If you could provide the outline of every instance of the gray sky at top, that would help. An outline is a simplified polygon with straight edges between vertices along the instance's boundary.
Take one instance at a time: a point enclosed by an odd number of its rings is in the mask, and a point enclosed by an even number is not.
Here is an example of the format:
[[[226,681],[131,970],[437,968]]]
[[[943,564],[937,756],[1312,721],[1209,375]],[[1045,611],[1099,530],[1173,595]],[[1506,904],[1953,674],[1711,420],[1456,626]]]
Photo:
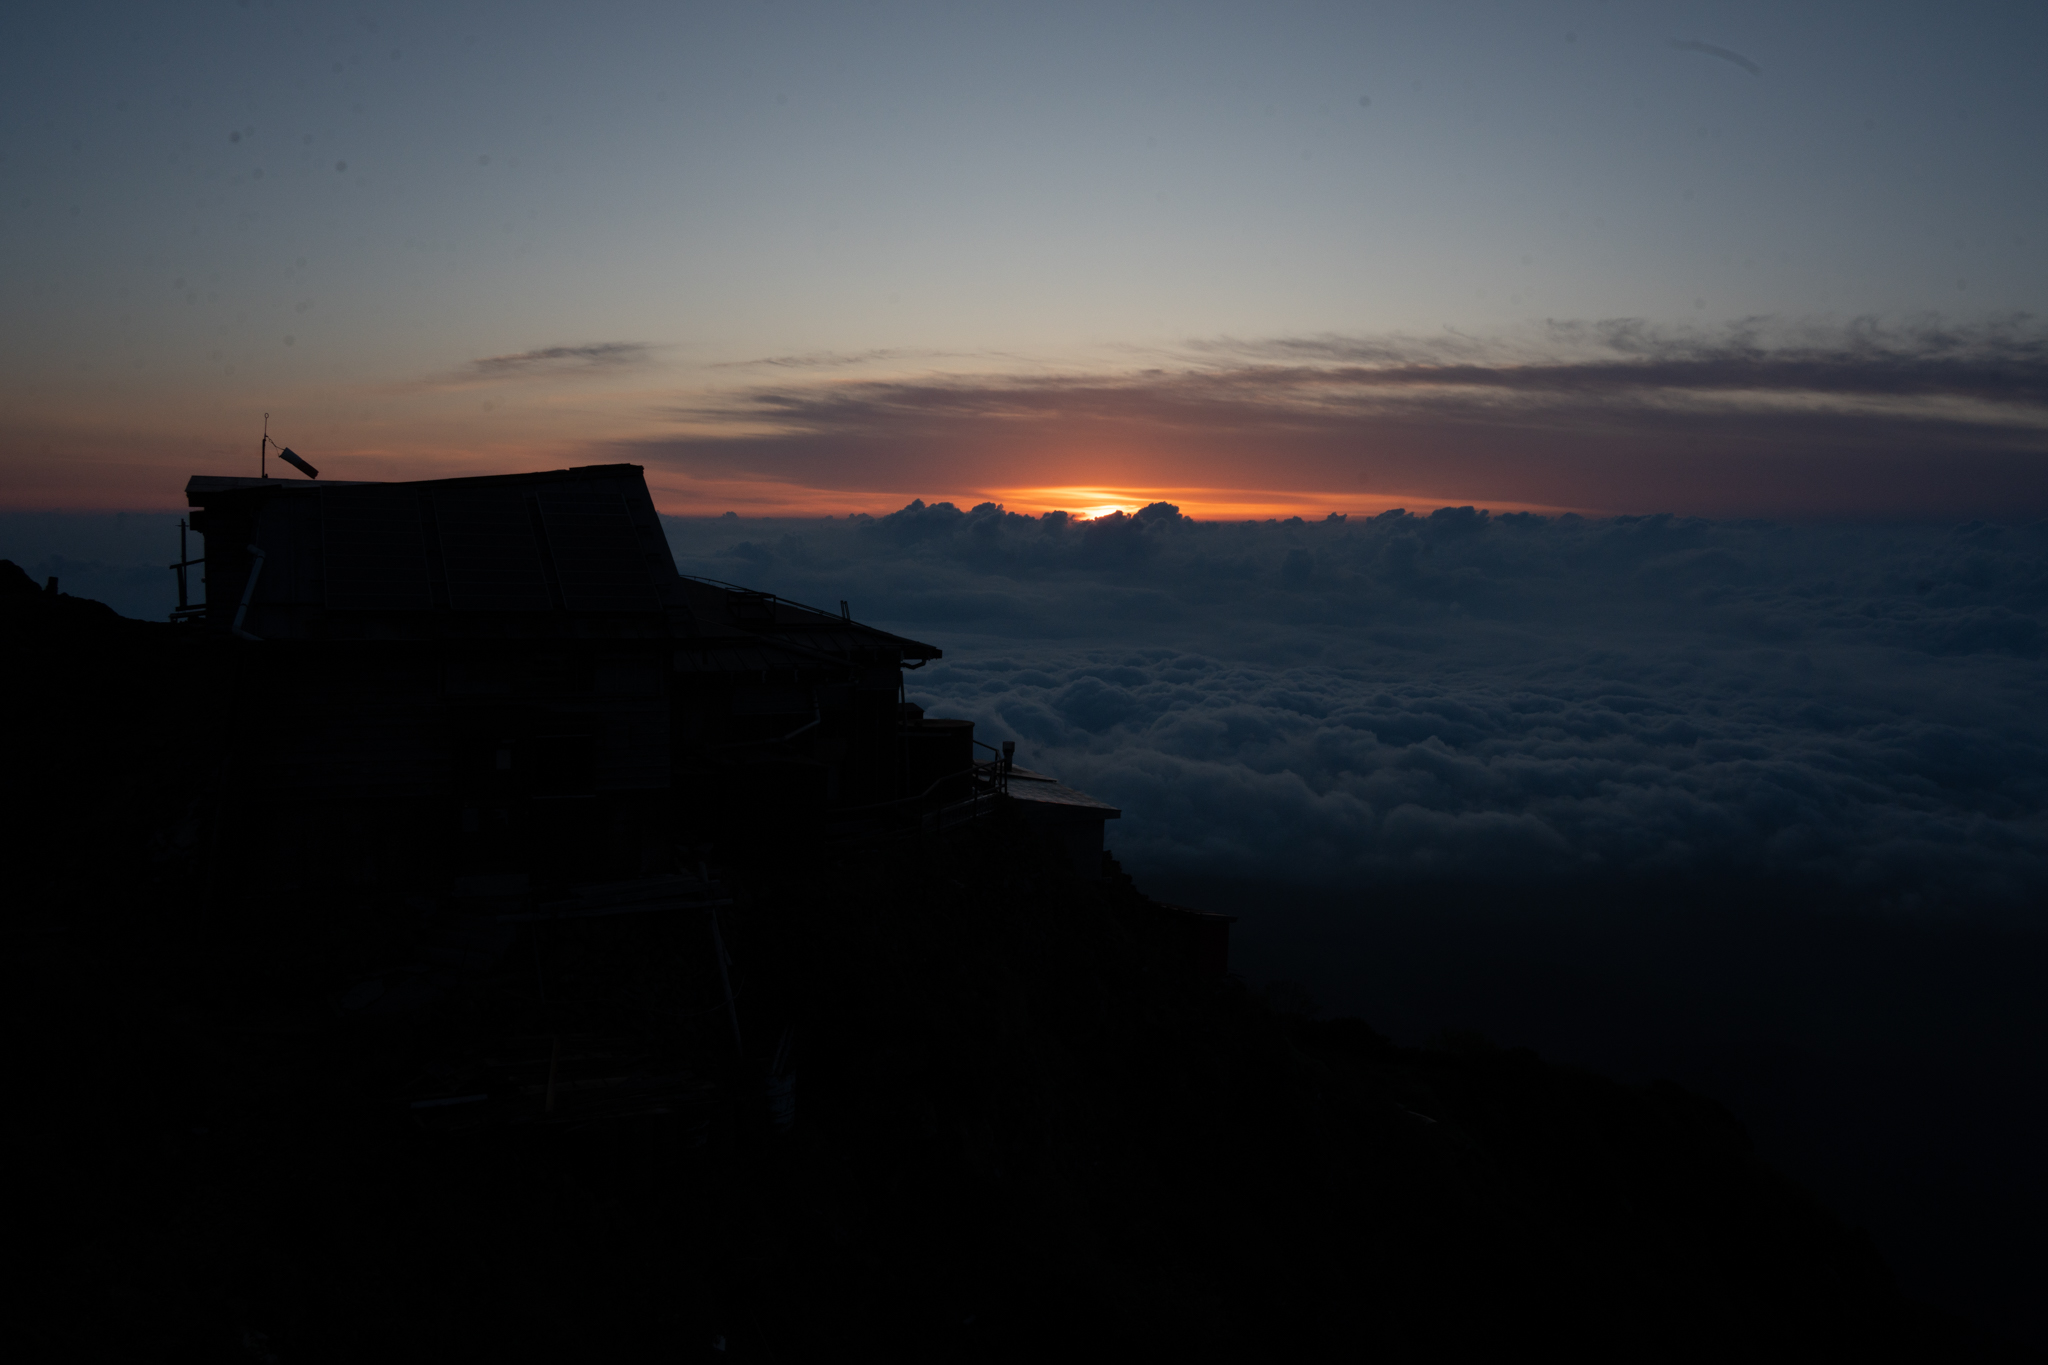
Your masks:
[[[1132,5],[328,5],[231,1],[177,6],[51,6],[9,20],[0,119],[0,284],[12,418],[103,402],[248,402],[250,390],[320,392],[337,412],[379,385],[458,383],[480,358],[631,342],[648,351],[556,353],[533,372],[631,370],[638,390],[703,387],[734,362],[890,352],[950,368],[1133,364],[1192,340],[1458,331],[1502,335],[1544,319],[1641,318],[1661,327],[1714,326],[1737,319],[1994,318],[2048,307],[2048,84],[2038,73],[2048,14],[2041,6],[1532,3]],[[653,402],[589,420],[645,430]]]

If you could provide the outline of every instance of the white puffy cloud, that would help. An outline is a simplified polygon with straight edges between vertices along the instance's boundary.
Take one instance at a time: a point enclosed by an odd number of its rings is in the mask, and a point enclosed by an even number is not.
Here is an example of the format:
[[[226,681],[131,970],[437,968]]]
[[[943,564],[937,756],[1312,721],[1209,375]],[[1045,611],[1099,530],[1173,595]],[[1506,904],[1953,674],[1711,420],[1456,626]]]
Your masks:
[[[946,658],[911,676],[911,696],[936,712],[975,718],[982,739],[1016,738],[1022,757],[1125,809],[1111,839],[1127,863],[1304,882],[1446,877],[1514,880],[1676,874],[1814,879],[1898,906],[2024,913],[2048,885],[2048,528],[1737,525],[1662,517],[1600,521],[1453,510],[1359,521],[1196,524],[1163,505],[1093,524],[918,504],[887,517],[831,521],[671,521],[680,567],[810,601],[852,600],[856,616],[944,647]]]

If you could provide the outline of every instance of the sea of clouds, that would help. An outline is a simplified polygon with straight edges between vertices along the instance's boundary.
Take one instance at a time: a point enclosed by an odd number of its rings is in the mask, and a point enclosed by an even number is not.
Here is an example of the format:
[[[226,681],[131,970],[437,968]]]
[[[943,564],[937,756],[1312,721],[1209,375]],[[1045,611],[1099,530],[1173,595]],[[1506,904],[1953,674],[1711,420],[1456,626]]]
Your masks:
[[[1739,524],[1670,517],[1579,519],[1456,509],[1331,521],[1193,522],[1164,504],[1095,522],[916,503],[889,516],[830,519],[665,519],[680,569],[836,609],[942,647],[946,657],[910,675],[910,696],[934,713],[974,718],[982,740],[1016,739],[1023,765],[1052,772],[1123,809],[1110,842],[1131,868],[1328,885],[1453,878],[1480,881],[1688,876],[1806,880],[1900,909],[2035,917],[2048,885],[2048,525]],[[161,618],[173,603],[176,516],[6,515],[10,558],[131,615]]]
[[[1737,525],[1663,516],[1600,520],[1453,509],[1324,522],[1196,523],[1165,504],[1093,523],[916,503],[892,515],[835,520],[671,519],[667,526],[681,569],[831,607],[849,598],[857,618],[942,646],[946,657],[911,675],[910,696],[933,713],[974,718],[982,740],[1016,739],[1020,758],[1123,808],[1110,840],[1128,866],[1327,885],[1374,879],[1512,880],[1700,876],[1814,881],[1899,910],[2033,916],[2048,880],[2048,526]]]

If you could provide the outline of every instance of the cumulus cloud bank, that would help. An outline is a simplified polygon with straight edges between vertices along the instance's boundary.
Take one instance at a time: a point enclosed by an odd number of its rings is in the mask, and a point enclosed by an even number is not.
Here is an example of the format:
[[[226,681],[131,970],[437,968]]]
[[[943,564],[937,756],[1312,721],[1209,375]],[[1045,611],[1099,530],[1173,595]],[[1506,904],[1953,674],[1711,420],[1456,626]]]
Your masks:
[[[912,675],[911,696],[938,713],[973,717],[984,739],[1017,738],[1023,757],[1123,807],[1112,843],[1134,863],[1326,884],[1421,878],[1511,879],[1708,875],[1812,879],[1892,907],[2026,914],[2048,886],[2048,527],[1795,527],[1654,517],[1599,520],[1445,509],[1429,515],[1233,524],[1193,522],[1164,504],[1094,523],[916,503],[888,517],[805,522],[674,520],[669,527],[682,569],[822,602],[851,596],[857,616],[942,645],[948,657]]]

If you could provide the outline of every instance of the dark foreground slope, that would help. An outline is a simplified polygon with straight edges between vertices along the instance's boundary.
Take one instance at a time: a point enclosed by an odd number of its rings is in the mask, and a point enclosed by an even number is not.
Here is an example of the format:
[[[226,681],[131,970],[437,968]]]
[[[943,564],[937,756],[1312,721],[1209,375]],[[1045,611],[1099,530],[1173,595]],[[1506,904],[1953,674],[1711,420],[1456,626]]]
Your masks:
[[[342,885],[284,898],[221,888],[235,839],[194,813],[209,778],[205,718],[281,724],[288,705],[233,693],[233,658],[210,642],[18,595],[9,609],[9,697],[18,786],[35,810],[14,851],[18,997],[27,1021],[16,1104],[33,1137],[21,1233],[42,1273],[34,1353],[44,1358],[367,1360],[682,1358],[1036,1360],[1088,1355],[1186,1359],[1940,1359],[1967,1348],[1958,1331],[1914,1316],[1867,1245],[1758,1163],[1724,1111],[1676,1088],[1623,1086],[1515,1051],[1394,1049],[1359,1021],[1293,1018],[1180,967],[1165,914],[1117,876],[1085,888],[1063,880],[1026,830],[998,817],[940,839],[852,850],[762,843],[717,851],[738,902],[725,913],[748,1056],[711,1056],[703,1109],[573,1125],[520,1120],[428,1129],[405,1104],[430,1061],[475,1022],[493,976],[518,976],[517,951],[410,1011],[373,1016],[341,1007],[350,983],[379,963],[433,951],[434,899]],[[688,969],[702,937],[621,921],[611,948],[623,1013],[632,981]],[[791,1039],[797,1119],[778,1129],[759,1100],[764,1053]]]

